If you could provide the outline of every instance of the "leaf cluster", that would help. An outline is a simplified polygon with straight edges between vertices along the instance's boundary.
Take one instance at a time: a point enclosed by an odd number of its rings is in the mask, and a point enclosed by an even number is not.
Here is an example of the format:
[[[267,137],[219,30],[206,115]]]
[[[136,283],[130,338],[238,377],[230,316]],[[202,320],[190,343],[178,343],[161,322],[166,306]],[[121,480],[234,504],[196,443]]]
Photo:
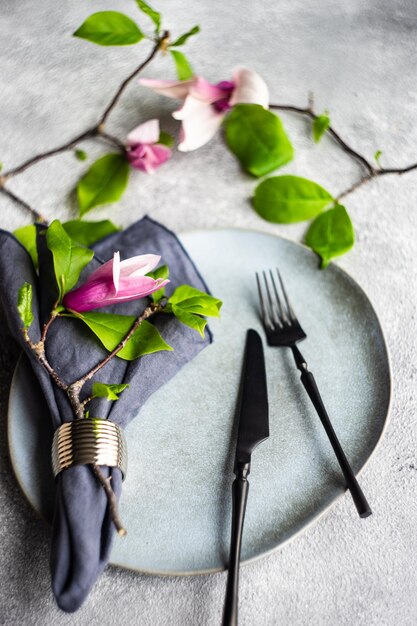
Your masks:
[[[321,257],[321,267],[325,268],[331,259],[348,251],[354,244],[354,232],[350,218],[345,208],[340,206],[330,192],[317,183],[302,177],[290,175],[267,177],[256,186],[252,201],[253,207],[262,218],[273,223],[292,223],[313,219],[305,238],[305,243]],[[238,159],[244,170],[256,177],[263,177],[291,161],[294,155],[293,147],[278,116],[256,104],[241,104],[234,106],[224,121],[226,142],[229,148]],[[314,119],[312,129],[313,139],[317,144],[330,126],[330,118],[327,112]]]
[[[134,316],[92,311],[81,313],[66,311],[63,302],[63,296],[77,285],[82,271],[88,266],[94,255],[93,251],[86,245],[92,238],[93,223],[76,220],[62,224],[56,219],[43,234],[51,254],[58,293],[58,300],[52,315],[56,316],[63,315],[80,321],[87,326],[109,353],[113,352],[130,334],[138,318]],[[170,297],[166,298],[164,287],[152,294],[153,303],[160,303],[164,299],[164,305],[160,305],[161,311],[166,314],[172,314],[182,323],[196,330],[203,337],[206,324],[206,316],[218,317],[222,301],[191,286],[183,285],[176,288]],[[129,361],[160,351],[172,351],[172,347],[165,341],[155,326],[145,319],[136,328],[116,356],[122,359]],[[32,310],[33,286],[25,282],[18,291],[17,309],[25,332],[30,327],[34,319]],[[25,237],[29,250],[33,251],[36,247],[36,239],[31,238],[37,231],[20,229],[20,241],[25,245]],[[149,273],[154,278],[169,278],[169,268],[164,265]],[[109,231],[114,232],[113,225],[98,222],[99,230],[105,233]],[[117,389],[106,386],[107,399],[116,399],[110,395],[118,393]],[[100,387],[99,391],[95,390],[94,394],[103,393],[104,387]]]
[[[144,39],[148,38],[134,20],[128,16],[118,11],[101,11],[90,15],[74,33],[74,36],[102,46],[123,46],[136,44]],[[166,43],[161,37],[161,47],[169,50],[174,62],[179,80],[187,80],[193,77],[194,73],[190,64],[183,52],[177,49],[185,45],[189,38],[200,32],[200,27],[196,25],[173,41]],[[146,15],[154,23],[154,37],[160,38],[162,18],[161,14],[142,0],[136,0],[136,4],[140,11]]]

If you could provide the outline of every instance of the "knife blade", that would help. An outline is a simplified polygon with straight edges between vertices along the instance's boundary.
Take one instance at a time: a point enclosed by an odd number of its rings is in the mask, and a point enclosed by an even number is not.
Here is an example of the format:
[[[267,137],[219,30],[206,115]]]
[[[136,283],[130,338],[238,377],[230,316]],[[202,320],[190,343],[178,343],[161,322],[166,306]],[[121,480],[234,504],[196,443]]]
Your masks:
[[[243,529],[249,487],[248,476],[250,472],[252,452],[260,443],[269,437],[269,422],[267,384],[263,346],[261,338],[255,330],[249,329],[247,333],[238,410],[239,418],[238,433],[234,469],[235,479],[232,486],[232,530],[225,604],[223,616],[223,626],[236,626],[238,615],[238,591],[240,558]]]

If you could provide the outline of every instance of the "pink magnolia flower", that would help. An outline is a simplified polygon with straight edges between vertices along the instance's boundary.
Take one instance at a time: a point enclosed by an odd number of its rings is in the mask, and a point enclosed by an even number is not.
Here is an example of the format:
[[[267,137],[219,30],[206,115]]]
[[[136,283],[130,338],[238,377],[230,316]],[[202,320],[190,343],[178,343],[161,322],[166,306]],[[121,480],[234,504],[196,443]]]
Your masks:
[[[78,288],[67,293],[62,301],[66,308],[78,312],[88,311],[110,305],[138,299],[147,296],[166,285],[170,281],[166,279],[154,279],[145,275],[153,269],[159,262],[160,256],[151,254],[136,256],[120,262],[120,252],[115,252],[113,258],[104,264],[90,275],[85,283]]]
[[[168,160],[172,154],[172,150],[168,147],[158,142],[160,135],[159,121],[156,119],[152,119],[136,127],[127,137],[127,144],[128,148],[127,155],[132,167],[144,171],[149,174],[153,173],[157,168]]]
[[[210,140],[218,130],[226,113],[237,103],[258,104],[267,108],[269,103],[269,95],[267,86],[263,79],[254,71],[244,68],[236,70],[231,81],[222,81],[213,85],[201,77],[195,77],[186,81],[140,79],[139,83],[169,97],[184,100],[182,108],[172,114],[174,118],[182,121],[181,142],[178,150],[189,151],[199,148]]]

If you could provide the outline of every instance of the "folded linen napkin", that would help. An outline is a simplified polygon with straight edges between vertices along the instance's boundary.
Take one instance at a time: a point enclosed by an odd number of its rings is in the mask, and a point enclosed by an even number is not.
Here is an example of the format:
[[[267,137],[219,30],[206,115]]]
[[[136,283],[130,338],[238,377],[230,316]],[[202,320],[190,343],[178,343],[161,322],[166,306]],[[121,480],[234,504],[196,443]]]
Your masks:
[[[61,472],[56,479],[56,499],[52,533],[51,560],[52,588],[59,608],[71,613],[79,608],[108,561],[114,533],[104,492],[88,466],[78,465]],[[151,354],[130,362],[115,357],[99,372],[98,381],[109,383],[129,383],[130,388],[123,393],[117,402],[109,402],[101,398],[94,399],[89,406],[91,416],[110,419],[123,427],[136,415],[149,396],[172,377],[187,362],[213,340],[209,330],[202,340],[196,332],[180,323],[173,316],[159,315],[153,320],[166,341],[173,347],[174,351]],[[51,413],[54,429],[73,418],[68,400],[64,393],[55,386],[22,339],[21,324],[16,306],[18,290],[25,281],[34,286],[33,312],[36,318],[29,331],[32,340],[39,339],[42,326],[56,298],[51,257],[43,236],[38,236],[39,266],[39,278],[35,273],[29,255],[10,233],[0,231],[0,298],[11,333],[28,354]],[[88,274],[113,256],[113,252],[120,251],[122,258],[148,253],[161,254],[163,263],[169,265],[171,282],[166,288],[168,293],[180,284],[188,284],[206,292],[207,287],[190,258],[175,235],[157,222],[146,217],[122,232],[110,235],[93,246],[96,256],[86,270]],[[69,318],[63,318],[56,321],[49,330],[47,344],[47,357],[65,382],[69,382],[80,377],[104,357],[106,353],[95,337],[82,322]],[[144,301],[133,301],[111,308],[114,313],[137,315],[144,307]],[[121,489],[121,472],[116,468],[102,468],[104,472],[111,472],[113,489],[119,497]],[[86,397],[91,389],[87,384],[84,390]]]

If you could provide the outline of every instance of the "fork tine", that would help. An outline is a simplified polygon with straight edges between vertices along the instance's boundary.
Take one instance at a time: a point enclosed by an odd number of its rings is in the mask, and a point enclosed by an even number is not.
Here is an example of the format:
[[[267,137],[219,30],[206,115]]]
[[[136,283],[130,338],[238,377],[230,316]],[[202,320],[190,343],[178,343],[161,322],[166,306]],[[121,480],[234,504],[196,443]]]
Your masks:
[[[297,322],[297,318],[291,304],[284,286],[282,278],[278,268],[276,268],[277,273],[280,283],[281,287],[284,297],[288,312],[289,316],[292,321]]]
[[[275,281],[272,271],[273,270],[269,270],[270,275],[272,284],[276,299],[277,307],[278,307],[280,320],[285,324],[289,324],[290,322],[286,313],[283,308],[281,300]]]
[[[258,272],[256,272],[256,278],[259,296],[261,307],[262,317],[264,325],[269,326],[273,330],[273,326],[270,320],[265,302],[260,280]]]
[[[263,275],[267,296],[269,304],[270,316],[272,323],[280,327],[282,326],[282,321],[278,313],[277,316],[277,311],[274,305],[266,273],[267,272],[263,271]]]

